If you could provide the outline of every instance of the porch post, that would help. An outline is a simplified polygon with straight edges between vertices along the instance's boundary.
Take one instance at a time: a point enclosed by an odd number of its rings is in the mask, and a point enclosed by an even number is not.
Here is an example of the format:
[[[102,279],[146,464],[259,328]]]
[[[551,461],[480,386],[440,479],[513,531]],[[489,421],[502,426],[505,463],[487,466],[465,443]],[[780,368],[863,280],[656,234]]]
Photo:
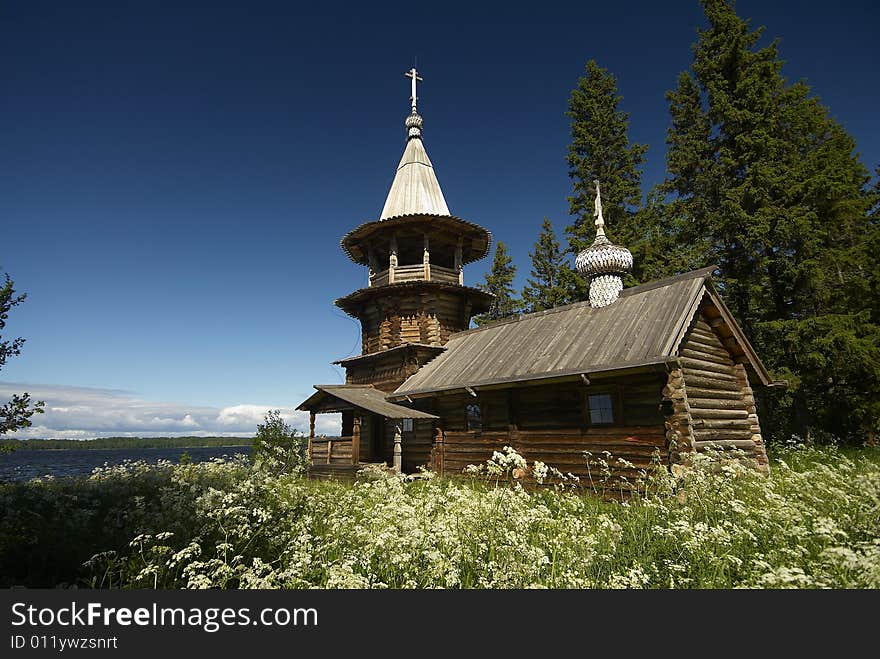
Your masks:
[[[307,462],[310,466],[312,463],[312,447],[313,441],[315,434],[315,425],[316,415],[314,411],[310,411],[310,415],[309,434],[307,448]]]
[[[360,444],[361,424],[362,420],[360,415],[355,415],[353,418],[352,445],[352,455],[351,459],[353,465],[358,465],[360,453]]]
[[[424,279],[427,281],[431,280],[430,256],[429,245],[429,237],[426,232],[424,235],[423,259],[424,275]]]
[[[400,420],[399,419],[395,425],[393,451],[393,468],[398,473],[402,473],[402,433]]]
[[[459,285],[463,285],[463,271],[462,256],[463,238],[460,236],[457,241],[454,254],[454,267],[457,272]]]
[[[437,474],[442,477],[444,468],[444,434],[442,429],[438,426],[435,430],[435,435],[433,449],[433,462],[432,467]]]
[[[375,252],[371,247],[368,251],[368,264],[369,274],[368,279],[369,281],[368,286],[371,287],[374,279],[378,272],[377,261],[376,257]]]
[[[398,248],[396,235],[392,233],[390,244],[389,255],[388,284],[395,283],[396,277],[396,269],[398,265]]]

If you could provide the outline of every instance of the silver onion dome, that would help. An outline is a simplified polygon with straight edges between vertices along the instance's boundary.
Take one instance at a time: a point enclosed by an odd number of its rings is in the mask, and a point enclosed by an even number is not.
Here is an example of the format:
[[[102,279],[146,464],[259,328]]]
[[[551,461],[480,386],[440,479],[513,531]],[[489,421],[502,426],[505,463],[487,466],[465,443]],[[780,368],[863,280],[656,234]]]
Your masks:
[[[421,133],[423,125],[423,118],[413,109],[412,113],[407,116],[405,123],[407,130],[408,138],[421,137]]]
[[[598,179],[595,183],[597,192],[595,204],[597,235],[592,245],[579,253],[576,259],[576,266],[578,273],[590,281],[589,294],[590,303],[594,307],[603,307],[615,302],[623,288],[623,277],[633,269],[633,257],[630,251],[624,247],[612,244],[605,234],[599,185]]]
[[[623,276],[631,272],[633,265],[633,257],[630,251],[624,247],[612,244],[606,237],[597,238],[591,246],[579,253],[576,259],[576,267],[581,276],[588,278],[604,274],[615,274]]]

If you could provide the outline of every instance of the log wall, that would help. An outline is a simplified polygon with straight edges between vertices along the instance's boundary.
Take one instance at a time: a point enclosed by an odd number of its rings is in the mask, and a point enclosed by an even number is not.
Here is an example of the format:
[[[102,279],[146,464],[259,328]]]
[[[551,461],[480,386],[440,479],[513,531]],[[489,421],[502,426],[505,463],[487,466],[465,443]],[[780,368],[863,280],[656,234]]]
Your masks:
[[[738,449],[754,460],[762,471],[768,471],[768,462],[757,413],[754,396],[744,363],[736,362],[714,326],[718,324],[709,308],[704,307],[694,322],[679,351],[681,389],[683,394],[678,410],[689,426],[689,432],[685,433],[692,449],[699,452],[712,448],[727,450]]]
[[[613,477],[625,476],[632,481],[639,476],[639,469],[651,469],[657,456],[666,465],[666,431],[660,406],[663,377],[654,373],[601,384],[561,383],[478,392],[477,398],[464,393],[434,398],[434,413],[440,415],[441,441],[434,441],[432,468],[446,475],[460,474],[468,465],[485,463],[495,451],[510,445],[530,462],[538,460],[565,473],[571,472],[585,482],[602,477],[597,462],[605,450],[611,453],[610,465]],[[587,395],[610,392],[616,396],[615,425],[590,426],[587,406]],[[483,431],[467,430],[465,406],[474,402],[480,404],[483,415]],[[593,464],[589,467],[584,451],[593,453]],[[632,467],[621,465],[616,458],[622,458],[632,463]]]
[[[395,351],[386,357],[376,359],[368,363],[346,366],[346,384],[370,384],[384,392],[389,392],[393,391],[418,370],[422,364],[412,358],[408,359],[406,355]]]
[[[695,450],[691,415],[687,399],[681,366],[670,370],[663,392],[665,419],[664,424],[667,449],[670,463],[685,464],[690,462],[689,457]]]
[[[452,333],[467,329],[470,319],[470,314],[460,295],[450,291],[427,290],[420,293],[410,293],[404,297],[389,296],[372,300],[359,314],[362,332],[362,354],[369,354],[407,343],[420,343],[432,345],[445,345]]]

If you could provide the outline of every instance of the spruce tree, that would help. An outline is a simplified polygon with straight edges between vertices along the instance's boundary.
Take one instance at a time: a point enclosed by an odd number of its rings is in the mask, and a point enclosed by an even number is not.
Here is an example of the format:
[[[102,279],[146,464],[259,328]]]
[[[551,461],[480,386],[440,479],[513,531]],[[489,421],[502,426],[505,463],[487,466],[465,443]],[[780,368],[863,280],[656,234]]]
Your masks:
[[[564,270],[568,267],[558,241],[552,224],[549,219],[545,218],[537,241],[530,255],[532,265],[529,279],[522,292],[523,305],[528,312],[542,311],[566,304],[568,296],[565,286]]]
[[[483,314],[474,317],[475,324],[481,325],[518,314],[522,306],[521,300],[516,297],[516,292],[513,285],[516,269],[508,253],[505,243],[499,241],[496,245],[493,261],[490,272],[485,275],[485,283],[478,286],[481,290],[491,293],[495,296],[488,311]]]
[[[678,245],[689,247],[670,256],[684,269],[716,262],[721,270],[720,284],[729,305],[770,368],[790,381],[789,392],[764,402],[773,413],[764,417],[769,435],[815,437],[828,434],[851,439],[864,435],[877,418],[876,401],[880,392],[880,355],[876,318],[871,319],[871,273],[876,271],[878,257],[867,248],[870,240],[868,173],[854,154],[855,142],[801,82],[791,83],[783,79],[776,41],[759,47],[762,29],[752,30],[726,0],[701,0],[710,27],[700,30],[691,70],[680,75],[677,88],[668,94],[673,121],[668,137],[668,178],[665,189],[674,195],[665,213]]]
[[[603,212],[610,240],[631,249],[635,257],[635,270],[627,283],[642,282],[642,266],[638,257],[649,231],[638,212],[641,205],[641,168],[647,149],[647,145],[631,144],[628,137],[629,114],[619,109],[621,100],[614,75],[591,60],[586,64],[585,76],[579,78],[577,87],[571,93],[567,115],[571,118],[571,142],[568,155],[569,175],[573,182],[573,195],[569,197],[570,213],[575,219],[573,224],[567,227],[568,251],[574,255],[592,244],[595,236],[593,221],[595,191],[593,181],[597,179],[601,181]],[[585,299],[588,284],[569,268],[569,302]]]

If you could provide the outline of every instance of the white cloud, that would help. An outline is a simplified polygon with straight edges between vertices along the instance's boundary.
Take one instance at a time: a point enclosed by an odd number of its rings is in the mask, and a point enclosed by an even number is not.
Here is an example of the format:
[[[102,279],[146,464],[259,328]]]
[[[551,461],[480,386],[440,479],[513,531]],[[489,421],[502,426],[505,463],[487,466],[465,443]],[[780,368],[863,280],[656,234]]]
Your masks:
[[[223,408],[217,413],[216,422],[222,426],[240,426],[244,424],[254,427],[263,420],[268,408],[265,406],[242,404]]]
[[[102,436],[172,436],[185,435],[210,436],[251,435],[268,410],[277,407],[272,405],[245,404],[223,407],[194,406],[177,403],[146,401],[126,391],[57,385],[42,385],[0,382],[0,400],[8,399],[12,394],[28,391],[33,399],[46,401],[46,413],[33,417],[34,426],[17,432],[12,436],[18,437],[87,439]],[[316,417],[316,430],[317,434],[338,435],[341,429],[339,414],[323,414]],[[309,413],[281,408],[282,416],[288,424],[302,432],[308,432]]]

